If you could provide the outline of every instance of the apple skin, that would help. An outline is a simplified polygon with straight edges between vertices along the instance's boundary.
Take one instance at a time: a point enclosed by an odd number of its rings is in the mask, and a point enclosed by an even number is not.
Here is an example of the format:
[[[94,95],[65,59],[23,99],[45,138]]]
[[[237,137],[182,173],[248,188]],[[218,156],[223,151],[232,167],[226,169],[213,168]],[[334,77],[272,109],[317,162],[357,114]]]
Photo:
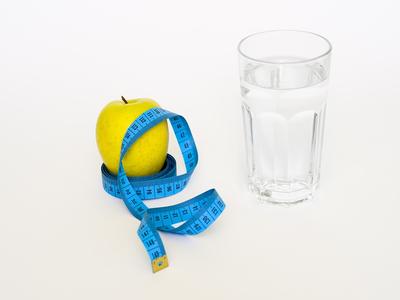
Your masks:
[[[98,118],[96,128],[96,135],[97,145],[101,156],[108,170],[115,175],[118,173],[121,145],[127,129],[137,117],[147,110],[154,107],[159,107],[158,103],[153,100],[145,98],[137,98],[139,99],[113,101],[106,105],[101,112]],[[169,135],[167,122],[164,120],[144,133],[129,149],[123,160],[123,165],[127,176],[146,176],[154,174],[160,171],[165,161],[168,148],[168,139]]]

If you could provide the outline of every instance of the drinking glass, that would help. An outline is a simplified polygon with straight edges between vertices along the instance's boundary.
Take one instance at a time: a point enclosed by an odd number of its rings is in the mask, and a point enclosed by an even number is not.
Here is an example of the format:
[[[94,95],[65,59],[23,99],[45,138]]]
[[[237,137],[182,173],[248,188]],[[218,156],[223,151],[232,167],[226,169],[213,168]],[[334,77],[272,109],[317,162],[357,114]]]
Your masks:
[[[287,30],[278,30],[256,33],[248,36],[241,40],[238,47],[243,120],[244,125],[249,189],[261,199],[277,203],[296,203],[312,198],[320,180],[321,155],[323,140],[331,50],[331,44],[326,38],[310,32]]]

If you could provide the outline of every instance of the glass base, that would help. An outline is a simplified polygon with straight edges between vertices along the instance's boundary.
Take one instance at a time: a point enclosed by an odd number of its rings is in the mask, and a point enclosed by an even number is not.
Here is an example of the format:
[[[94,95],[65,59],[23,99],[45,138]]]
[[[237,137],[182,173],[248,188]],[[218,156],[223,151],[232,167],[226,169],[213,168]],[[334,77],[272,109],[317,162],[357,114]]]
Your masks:
[[[262,182],[254,180],[255,181],[250,180],[249,184],[249,188],[252,193],[256,195],[259,200],[269,202],[275,204],[293,204],[300,203],[304,201],[312,199],[315,192],[318,186],[318,183],[311,184],[299,181],[285,182],[281,182],[277,181],[273,182]]]

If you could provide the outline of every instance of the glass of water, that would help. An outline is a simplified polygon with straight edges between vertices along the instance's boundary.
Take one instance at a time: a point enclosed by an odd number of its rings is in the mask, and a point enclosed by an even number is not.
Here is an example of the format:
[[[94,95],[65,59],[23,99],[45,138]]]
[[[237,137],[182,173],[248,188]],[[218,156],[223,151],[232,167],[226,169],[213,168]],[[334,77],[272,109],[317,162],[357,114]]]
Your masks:
[[[260,32],[246,37],[238,44],[243,117],[247,158],[249,188],[260,199],[278,203],[296,203],[312,198],[320,180],[321,153],[322,149],[331,51],[331,44],[326,38],[310,32],[286,30]]]

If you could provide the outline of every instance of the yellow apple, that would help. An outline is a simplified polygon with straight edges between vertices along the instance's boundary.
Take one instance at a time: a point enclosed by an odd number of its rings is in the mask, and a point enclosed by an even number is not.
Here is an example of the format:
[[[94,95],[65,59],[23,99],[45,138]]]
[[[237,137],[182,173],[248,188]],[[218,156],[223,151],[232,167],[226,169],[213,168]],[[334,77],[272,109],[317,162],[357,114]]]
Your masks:
[[[130,100],[126,100],[122,96],[122,101],[113,101],[105,106],[98,117],[96,129],[96,138],[99,151],[106,166],[109,171],[114,174],[118,173],[121,146],[123,138],[127,129],[137,117],[147,110],[154,107],[159,107],[158,103],[150,99],[142,98]],[[168,148],[168,126],[166,121],[164,120],[143,134],[131,147],[128,151],[123,160],[124,170],[128,176],[145,176],[157,173],[162,167],[165,161]]]

